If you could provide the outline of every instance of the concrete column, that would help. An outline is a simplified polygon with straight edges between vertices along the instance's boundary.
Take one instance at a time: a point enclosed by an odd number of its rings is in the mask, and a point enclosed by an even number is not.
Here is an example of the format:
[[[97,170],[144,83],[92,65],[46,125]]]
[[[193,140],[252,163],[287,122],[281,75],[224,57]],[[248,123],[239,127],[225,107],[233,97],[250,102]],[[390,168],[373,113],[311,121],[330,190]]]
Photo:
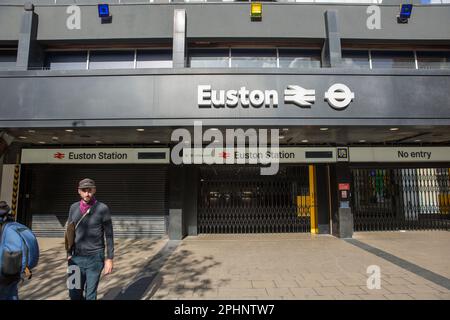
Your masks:
[[[327,38],[325,40],[324,48],[322,51],[322,65],[325,67],[330,67],[332,68],[340,66],[342,61],[341,41],[338,24],[338,15],[336,10],[328,10],[325,12],[325,16],[326,34]]]
[[[352,212],[350,208],[339,208],[338,210],[339,220],[337,233],[339,238],[352,238],[353,232],[353,216]]]
[[[186,68],[186,13],[185,9],[175,9],[174,12],[173,38],[173,68]]]
[[[34,68],[39,68],[43,67],[43,60],[44,54],[42,49],[37,42],[38,16],[34,12],[34,5],[30,3],[26,3],[24,6],[24,12],[22,16],[18,45],[18,49],[16,67],[19,70],[28,70]]]
[[[2,176],[0,192],[0,200],[6,201],[10,206],[12,205],[13,195],[14,176],[15,170],[15,165],[13,164],[2,164]]]
[[[3,154],[5,154],[9,146],[14,141],[14,137],[10,135],[5,131],[0,131],[0,156],[1,158]]]
[[[197,235],[197,205],[199,170],[197,166],[178,166],[174,165],[170,167],[169,176],[169,228],[168,232],[170,240],[180,240],[187,235]]]
[[[342,238],[351,238],[353,234],[353,216],[351,206],[351,172],[348,163],[337,163],[331,172],[333,179],[331,179],[332,201],[333,214],[332,217],[332,228],[333,226],[332,234],[337,237]],[[346,183],[350,184],[350,191],[349,198],[343,200],[337,185]]]
[[[2,183],[3,166],[4,160],[6,160],[4,155],[5,155],[10,144],[11,144],[15,138],[5,132],[0,132],[0,196],[1,194],[2,195],[3,181]],[[9,199],[5,199],[1,195],[0,199],[0,200],[4,200],[9,202]]]
[[[316,174],[317,196],[317,202],[318,206],[317,210],[318,220],[318,234],[330,234],[330,220],[329,189],[328,191],[329,186],[327,165],[316,165]]]
[[[182,166],[176,166],[174,165],[169,168],[169,220],[168,235],[170,240],[181,240],[185,236],[184,219],[183,217],[184,213],[183,206],[184,198],[185,168]]]
[[[183,226],[183,210],[181,209],[176,209],[170,208],[169,211],[169,230],[168,235],[170,240],[180,240],[184,237]]]
[[[186,190],[184,198],[184,206],[186,222],[185,225],[187,230],[187,235],[198,235],[198,224],[197,213],[198,201],[199,179],[199,167],[191,165],[187,167],[187,171],[185,185]]]

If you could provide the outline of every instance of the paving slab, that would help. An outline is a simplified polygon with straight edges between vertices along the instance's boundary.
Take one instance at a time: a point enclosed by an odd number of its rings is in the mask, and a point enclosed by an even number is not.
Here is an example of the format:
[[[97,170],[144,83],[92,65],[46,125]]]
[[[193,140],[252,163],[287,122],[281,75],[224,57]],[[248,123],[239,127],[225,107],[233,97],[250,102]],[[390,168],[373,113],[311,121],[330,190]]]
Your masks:
[[[424,268],[437,273],[445,277],[450,278],[450,232],[446,231],[411,231],[401,232],[397,231],[385,232],[355,232],[353,238],[357,239],[384,251],[392,254]]]
[[[295,297],[299,299],[309,299],[313,296],[328,297],[335,299],[347,296],[353,299],[407,299],[435,296],[449,293],[448,289],[440,287],[442,292],[430,285],[435,284],[381,257],[354,246],[341,239],[330,236],[322,236],[307,234],[223,235],[203,235],[196,237],[187,237],[178,249],[179,253],[190,256],[186,261],[193,259],[199,263],[197,267],[208,272],[210,276],[226,282],[238,276],[242,279],[251,280],[254,288],[259,289],[265,288],[268,296]],[[374,265],[381,268],[381,290],[367,288],[367,268]],[[356,239],[363,241],[365,236],[372,241],[377,240],[380,244],[393,238],[391,234],[382,233],[366,235],[359,233]],[[445,246],[450,239],[449,233],[443,233],[439,236],[441,245]],[[292,296],[287,295],[285,290],[276,291],[275,288],[289,288]],[[261,293],[256,295],[256,299],[267,299],[266,295]],[[410,245],[401,241],[396,241],[396,246]],[[181,278],[190,276],[191,272],[183,272]],[[225,297],[233,292],[221,292],[221,296]],[[401,253],[404,249],[396,247],[396,252]],[[171,266],[167,263],[164,270],[170,270]],[[426,234],[419,234],[419,238],[426,237]],[[413,234],[409,238],[414,239],[417,235]],[[414,250],[422,250],[420,246]],[[450,265],[450,258],[446,264]],[[251,294],[243,292],[246,296]],[[437,248],[433,252],[441,250]],[[210,272],[216,270],[221,272]]]
[[[450,232],[423,231],[419,232],[372,232],[355,234],[354,243],[328,235],[293,234],[207,235],[186,238],[182,241],[172,242],[165,237],[153,239],[121,239],[116,241],[116,253],[114,273],[101,279],[98,294],[99,299],[124,299],[128,297],[143,299],[172,299],[176,300],[191,299],[319,299],[342,300],[365,299],[373,300],[436,299],[450,299],[450,291],[446,286],[450,273]],[[66,262],[62,239],[40,238],[41,260],[35,271],[33,279],[20,285],[20,299],[67,299],[66,278]],[[371,289],[367,286],[369,277],[368,267],[379,266],[381,289]]]
[[[66,300],[69,298],[66,283],[67,262],[66,255],[64,248],[64,239],[58,238],[38,238],[38,242],[40,249],[40,258],[38,266],[33,271],[33,276],[31,280],[24,281],[19,287],[19,295],[20,299],[45,300],[43,299],[56,300]],[[169,240],[165,237],[158,237],[149,239],[120,239],[115,241],[115,250],[114,269],[112,274],[107,276],[102,275],[98,290],[98,299],[114,299],[121,290],[129,286],[131,280],[141,272],[143,267]]]

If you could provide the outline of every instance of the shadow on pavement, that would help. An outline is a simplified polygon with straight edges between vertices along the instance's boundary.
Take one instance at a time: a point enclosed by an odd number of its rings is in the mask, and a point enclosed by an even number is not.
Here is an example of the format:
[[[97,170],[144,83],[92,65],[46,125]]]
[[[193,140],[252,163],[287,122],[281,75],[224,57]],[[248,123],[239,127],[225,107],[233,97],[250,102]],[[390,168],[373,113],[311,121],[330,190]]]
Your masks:
[[[68,294],[66,286],[66,280],[67,262],[64,247],[63,239],[54,239],[50,248],[46,245],[41,246],[40,258],[38,266],[33,271],[33,276],[31,280],[24,281],[19,287],[19,298],[25,300],[33,300],[54,299],[61,300],[68,299]],[[123,288],[127,287],[130,281],[143,267],[160,249],[168,240],[165,238],[160,237],[148,239],[119,239],[115,241],[115,250],[114,269],[112,274],[107,276],[102,275],[98,291],[98,299],[108,298],[107,294],[114,288]]]

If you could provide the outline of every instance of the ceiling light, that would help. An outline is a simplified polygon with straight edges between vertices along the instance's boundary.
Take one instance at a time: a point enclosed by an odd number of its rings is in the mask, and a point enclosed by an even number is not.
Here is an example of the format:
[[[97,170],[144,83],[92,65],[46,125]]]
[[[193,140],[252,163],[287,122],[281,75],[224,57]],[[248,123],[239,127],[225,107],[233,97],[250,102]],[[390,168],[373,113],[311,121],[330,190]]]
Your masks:
[[[41,144],[45,144],[45,141],[40,141],[37,143]]]
[[[70,132],[70,133],[75,131],[72,129],[67,129],[64,131],[69,132]]]
[[[279,139],[284,139],[286,137],[284,136],[279,136]]]
[[[28,137],[24,136],[20,136],[17,138],[22,139],[26,139]]]
[[[35,130],[29,129],[31,130],[28,130],[29,133],[35,133]]]
[[[392,127],[394,128],[390,128],[390,131],[397,131],[400,129],[396,127]]]
[[[146,130],[142,128],[138,128],[139,129],[135,129],[137,130],[135,131],[142,132]]]
[[[319,129],[322,131],[326,131],[329,129],[325,127],[324,127]]]
[[[57,140],[60,139],[56,136],[53,136],[52,139],[53,140]]]
[[[363,139],[358,141],[361,143],[363,143],[367,141]]]
[[[98,140],[94,141],[97,143],[102,143],[104,141]]]
[[[300,141],[304,143],[310,142],[306,139],[302,140]]]
[[[160,143],[160,141],[158,140],[154,140],[153,143]]]
[[[421,142],[423,140],[419,139],[415,139],[417,140],[414,140],[414,142]]]

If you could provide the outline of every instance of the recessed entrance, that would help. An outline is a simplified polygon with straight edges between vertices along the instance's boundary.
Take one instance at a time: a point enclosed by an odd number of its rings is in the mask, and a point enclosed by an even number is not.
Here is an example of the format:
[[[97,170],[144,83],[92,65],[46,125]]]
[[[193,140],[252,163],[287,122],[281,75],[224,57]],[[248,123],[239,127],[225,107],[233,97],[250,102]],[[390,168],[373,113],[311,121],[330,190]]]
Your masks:
[[[200,183],[198,205],[198,227],[199,233],[268,233],[291,232],[310,232],[311,209],[310,184],[308,166],[281,166],[277,175],[265,176],[260,174],[260,168],[256,166],[211,166],[200,169]]]
[[[354,194],[352,207],[353,211],[355,231],[400,230],[440,229],[449,230],[450,226],[450,171],[449,167],[431,168],[408,167],[400,168],[354,168],[352,171]]]

